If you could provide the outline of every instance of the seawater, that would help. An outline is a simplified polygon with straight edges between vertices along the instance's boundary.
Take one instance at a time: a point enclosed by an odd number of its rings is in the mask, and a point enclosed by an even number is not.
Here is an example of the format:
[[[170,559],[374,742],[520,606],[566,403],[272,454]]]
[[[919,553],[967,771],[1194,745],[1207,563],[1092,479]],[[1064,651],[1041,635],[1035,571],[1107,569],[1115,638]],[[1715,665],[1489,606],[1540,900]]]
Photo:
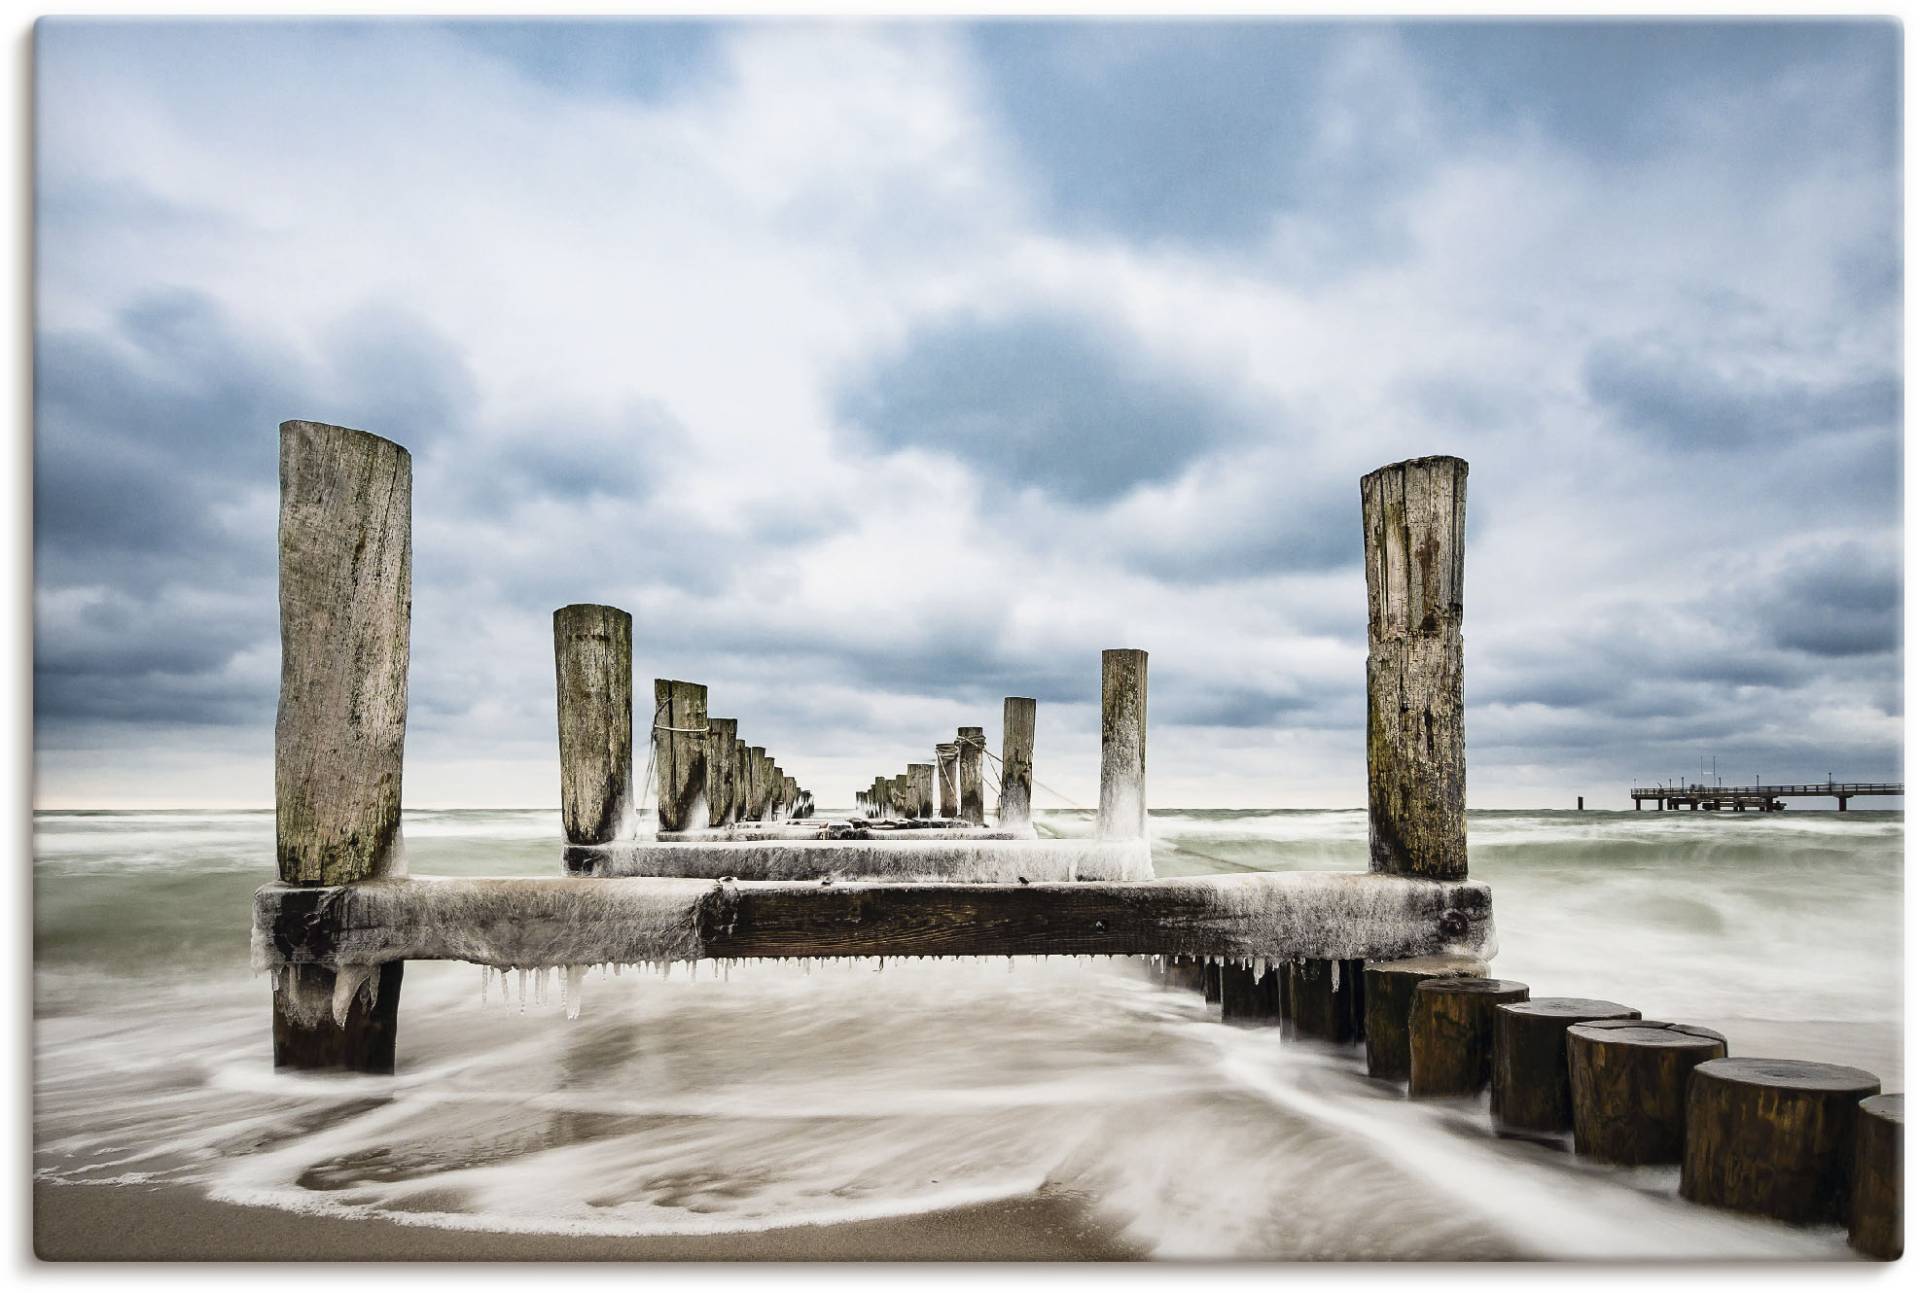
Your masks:
[[[219,1199],[302,1211],[501,1231],[621,1235],[717,1233],[896,1216],[1048,1192],[1078,1201],[1146,1255],[1219,1258],[1844,1257],[1844,1237],[1697,1209],[1675,1198],[1676,1172],[1600,1169],[1560,1151],[1489,1135],[1483,1101],[1419,1105],[1364,1077],[1358,1052],[1218,1023],[1195,994],[1160,990],[1125,961],[868,962],[812,970],[781,963],[586,978],[582,1017],[569,1021],[556,992],[525,1008],[467,964],[410,964],[402,996],[399,1074],[392,1078],[279,1076],[271,1069],[267,985],[247,968],[248,894],[272,873],[272,813],[46,813],[34,818],[36,1174],[53,1182],[181,1183]],[[1493,886],[1500,950],[1494,969],[1544,995],[1600,996],[1728,1033],[1733,1052],[1834,1059],[1867,1067],[1901,1090],[1902,816],[1860,811],[1763,815],[1506,812],[1469,814],[1472,873]],[[1161,875],[1365,867],[1365,815],[1359,811],[1155,811],[1155,868]],[[557,813],[409,812],[404,826],[414,874],[551,874],[558,870]],[[1086,814],[1041,814],[1043,832],[1086,834]]]

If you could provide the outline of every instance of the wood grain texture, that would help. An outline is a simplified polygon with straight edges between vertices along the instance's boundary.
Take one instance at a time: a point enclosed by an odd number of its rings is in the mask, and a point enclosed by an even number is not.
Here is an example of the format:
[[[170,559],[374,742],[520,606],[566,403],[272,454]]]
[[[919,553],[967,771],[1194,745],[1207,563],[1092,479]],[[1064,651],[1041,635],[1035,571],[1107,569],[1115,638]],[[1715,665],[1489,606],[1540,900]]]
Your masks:
[[[1027,697],[1005,697],[1003,702],[1002,763],[999,772],[999,793],[997,824],[1003,829],[1023,831],[1031,830],[1033,765],[1037,701]]]
[[[1616,1002],[1576,998],[1542,998],[1500,1005],[1496,1008],[1490,1110],[1495,1128],[1509,1134],[1547,1136],[1573,1131],[1572,1095],[1566,1055],[1566,1030],[1574,1024],[1599,1020],[1640,1019],[1640,1012]]]
[[[1361,1038],[1365,1028],[1364,1005],[1365,981],[1363,959],[1345,959],[1337,962],[1319,957],[1289,962],[1287,987],[1289,1020],[1296,1035],[1337,1043],[1349,1043]]]
[[[396,1062],[397,1014],[405,963],[396,961],[381,965],[372,983],[358,991],[351,1000],[344,1025],[336,1023],[330,1008],[337,976],[332,968],[316,965],[289,965],[282,968],[273,991],[272,1040],[274,1068],[298,1071],[341,1071],[372,1074],[393,1074]]]
[[[605,605],[577,604],[556,609],[553,618],[563,831],[569,844],[603,844],[626,836],[632,827],[632,620],[627,612]]]
[[[279,877],[288,883],[339,884],[384,875],[397,863],[406,722],[411,602],[410,454],[399,445],[362,431],[304,420],[281,424],[278,563],[281,640],[281,677],[275,733],[276,851]]]
[[[1529,989],[1524,983],[1492,978],[1437,977],[1417,983],[1409,1023],[1409,1095],[1416,1097],[1469,1097],[1487,1089],[1491,1079],[1494,1008],[1501,1003],[1527,1000]]]
[[[1726,1056],[1726,1038],[1710,1029],[1661,1021],[1616,1020],[1579,1023],[1568,1028],[1568,1062],[1574,1119],[1575,1152],[1603,1161],[1628,1165],[1680,1163],[1684,1153],[1687,1079],[1694,1066]]]
[[[1411,1076],[1408,1029],[1417,984],[1433,977],[1485,977],[1489,967],[1486,961],[1471,959],[1417,958],[1417,959],[1367,962],[1364,972],[1365,1036],[1369,1077],[1404,1082]]]
[[[709,823],[706,798],[707,692],[705,685],[677,680],[655,679],[653,734],[658,829],[672,831],[703,828]]]
[[[737,737],[737,719],[708,717],[709,736],[707,752],[708,824],[715,827],[730,825],[735,819],[738,771],[735,759],[739,743]]]
[[[1379,877],[1325,877],[1293,873],[1123,882],[954,883],[950,882],[708,882],[699,892],[698,955],[709,957],[1049,955],[1084,954],[1268,957],[1356,952],[1384,959],[1428,954],[1491,938],[1491,898],[1484,885],[1438,885]],[[462,959],[461,922],[508,926],[536,910],[549,963],[597,963],[620,943],[622,893],[642,897],[640,886],[691,884],[685,880],[546,878],[412,879],[323,889],[267,885],[254,895],[255,941],[267,962],[331,963],[343,929],[353,931],[364,960]],[[1395,913],[1356,936],[1358,910]],[[1246,902],[1248,883],[1259,886],[1263,902]]]
[[[979,826],[985,823],[983,776],[982,768],[985,746],[984,730],[979,727],[960,727],[957,732],[958,757],[959,818]]]
[[[938,773],[938,817],[945,819],[955,819],[958,815],[958,757],[959,747],[956,742],[943,742],[935,745],[935,762]]]
[[[1261,970],[1234,964],[1221,967],[1221,990],[1220,1001],[1223,1019],[1255,1023],[1279,1021],[1281,990],[1281,967],[1274,967]]]
[[[1904,1095],[1882,1094],[1862,1100],[1856,1117],[1853,1159],[1853,1176],[1849,1212],[1849,1243],[1857,1250],[1878,1260],[1899,1260],[1904,1251]]]
[[[1880,1092],[1875,1075],[1852,1067],[1795,1060],[1737,1057],[1709,1060],[1693,1068],[1688,1081],[1681,1196],[1692,1201],[1803,1225],[1847,1221],[1850,1206],[1855,1127],[1861,1101]]]
[[[1461,628],[1467,463],[1454,457],[1429,457],[1393,464],[1370,473],[1361,482],[1365,566],[1368,596],[1367,726],[1370,867],[1385,873],[1447,878],[1466,876],[1464,690]]]
[[[1117,840],[1144,838],[1146,834],[1147,652],[1133,649],[1111,649],[1102,652],[1100,796],[1096,832],[1100,838]]]

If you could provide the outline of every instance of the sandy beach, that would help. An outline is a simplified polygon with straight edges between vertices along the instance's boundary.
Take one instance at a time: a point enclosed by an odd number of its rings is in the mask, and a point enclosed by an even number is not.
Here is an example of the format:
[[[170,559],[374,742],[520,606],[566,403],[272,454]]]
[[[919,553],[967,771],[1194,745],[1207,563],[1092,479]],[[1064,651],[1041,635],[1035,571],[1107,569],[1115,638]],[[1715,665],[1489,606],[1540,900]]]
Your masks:
[[[1046,1195],[915,1216],[827,1226],[800,1226],[747,1234],[629,1237],[510,1234],[413,1226],[378,1220],[348,1220],[214,1202],[188,1186],[35,1184],[33,1224],[34,1252],[41,1261],[788,1261],[1117,1261],[1141,1257],[1075,1197]]]

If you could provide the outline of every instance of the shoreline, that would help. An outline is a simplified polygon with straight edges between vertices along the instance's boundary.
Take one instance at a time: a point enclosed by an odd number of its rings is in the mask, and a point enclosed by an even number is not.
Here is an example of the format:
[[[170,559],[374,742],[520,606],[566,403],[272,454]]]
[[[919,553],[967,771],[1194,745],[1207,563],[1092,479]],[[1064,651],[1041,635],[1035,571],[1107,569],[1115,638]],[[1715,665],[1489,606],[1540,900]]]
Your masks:
[[[1074,1196],[1042,1194],[905,1217],[786,1227],[745,1234],[616,1237],[509,1233],[409,1225],[379,1218],[353,1219],[214,1201],[189,1185],[75,1184],[33,1182],[33,1255],[42,1263],[146,1261],[389,1261],[450,1262],[640,1261],[671,1262],[1137,1261],[1148,1256]]]

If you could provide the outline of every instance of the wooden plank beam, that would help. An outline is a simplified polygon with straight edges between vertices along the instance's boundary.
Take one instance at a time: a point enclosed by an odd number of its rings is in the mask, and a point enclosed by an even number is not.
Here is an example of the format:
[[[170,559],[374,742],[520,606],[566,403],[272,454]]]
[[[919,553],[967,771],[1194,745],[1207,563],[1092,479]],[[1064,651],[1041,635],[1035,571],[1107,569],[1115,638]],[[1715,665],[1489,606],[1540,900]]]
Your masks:
[[[270,884],[254,895],[254,944],[257,968],[452,959],[507,966],[697,959],[866,956],[1177,955],[1247,958],[1397,959],[1422,955],[1485,956],[1493,947],[1491,896],[1486,885],[1343,873],[1261,873],[1123,883],[965,884],[842,884],[641,879],[395,879],[324,888]]]

